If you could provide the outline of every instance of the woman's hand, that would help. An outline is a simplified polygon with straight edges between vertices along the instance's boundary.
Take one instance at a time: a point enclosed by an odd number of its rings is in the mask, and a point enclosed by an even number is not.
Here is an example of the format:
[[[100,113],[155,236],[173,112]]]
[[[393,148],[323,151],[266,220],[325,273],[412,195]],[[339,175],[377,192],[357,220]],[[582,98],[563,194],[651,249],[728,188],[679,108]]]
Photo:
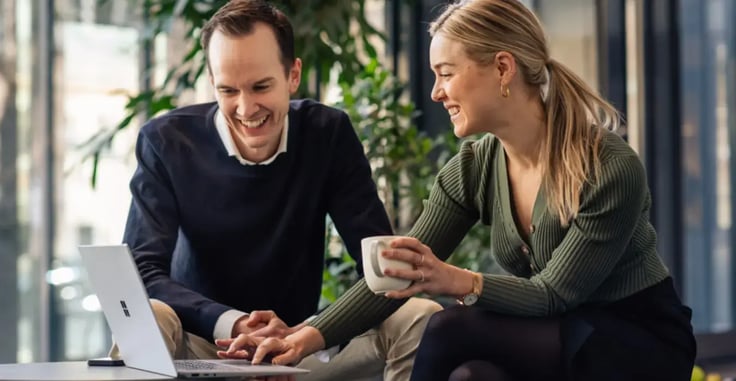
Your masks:
[[[282,343],[276,345],[270,341],[275,341],[284,342],[285,340],[274,338],[253,337],[246,334],[239,334],[236,338],[226,339],[219,339],[215,341],[216,345],[223,348],[227,348],[226,350],[217,352],[218,357],[226,359],[251,359],[252,364],[260,364],[265,357],[262,353],[269,350],[278,351],[285,348]],[[281,375],[277,376],[259,377],[252,381],[296,381],[296,377],[292,375]],[[263,344],[263,350],[259,351]]]
[[[321,334],[315,327],[305,326],[283,339],[273,337],[267,338],[241,334],[234,338],[228,339],[219,339],[215,341],[215,345],[227,349],[217,352],[218,357],[228,359],[250,359],[253,364],[258,364],[269,358],[272,364],[281,365],[292,365],[298,363],[304,357],[325,347],[324,339]]]
[[[404,269],[387,268],[384,272],[385,275],[414,281],[411,286],[402,290],[391,291],[385,294],[386,297],[400,299],[410,297],[418,293],[423,292],[432,295],[446,295],[457,297],[472,291],[473,286],[472,273],[446,263],[438,259],[429,247],[423,244],[419,240],[409,237],[398,237],[391,242],[391,249],[383,250],[382,255],[386,258],[400,260],[414,264],[414,269],[410,270]]]
[[[218,357],[228,359],[250,359],[253,364],[259,364],[273,357],[270,362],[274,364],[281,364],[285,365],[297,363],[301,358],[296,352],[296,346],[285,339],[257,337],[245,334],[241,334],[234,338],[216,340],[215,344],[227,350],[217,352]]]

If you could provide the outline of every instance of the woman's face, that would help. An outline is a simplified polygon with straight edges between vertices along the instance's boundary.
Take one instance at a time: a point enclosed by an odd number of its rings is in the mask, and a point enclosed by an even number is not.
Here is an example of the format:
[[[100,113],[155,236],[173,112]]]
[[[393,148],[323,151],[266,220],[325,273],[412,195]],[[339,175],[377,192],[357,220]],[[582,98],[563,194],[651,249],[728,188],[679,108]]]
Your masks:
[[[454,134],[459,137],[464,137],[474,134],[492,131],[498,124],[502,103],[500,85],[500,74],[494,63],[483,65],[479,64],[467,56],[461,43],[445,37],[442,33],[438,33],[432,39],[430,46],[430,64],[435,76],[435,83],[432,89],[431,96],[434,101],[441,102],[448,112],[454,127]]]

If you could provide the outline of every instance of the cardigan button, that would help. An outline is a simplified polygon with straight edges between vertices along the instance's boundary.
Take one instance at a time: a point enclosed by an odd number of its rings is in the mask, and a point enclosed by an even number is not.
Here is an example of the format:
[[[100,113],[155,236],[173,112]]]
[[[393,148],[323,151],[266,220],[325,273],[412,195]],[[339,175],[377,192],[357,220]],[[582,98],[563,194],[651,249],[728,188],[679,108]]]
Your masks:
[[[524,244],[521,248],[521,250],[525,255],[529,255],[530,253],[530,252],[529,248],[525,245]]]
[[[531,224],[529,229],[530,233],[531,234],[535,232],[535,225],[533,224]]]

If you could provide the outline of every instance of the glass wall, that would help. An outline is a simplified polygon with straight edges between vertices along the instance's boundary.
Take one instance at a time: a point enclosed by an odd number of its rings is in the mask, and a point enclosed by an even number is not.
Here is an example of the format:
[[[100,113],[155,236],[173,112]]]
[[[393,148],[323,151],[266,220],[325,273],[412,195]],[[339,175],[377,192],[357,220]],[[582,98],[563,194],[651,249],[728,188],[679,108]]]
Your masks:
[[[99,308],[86,285],[76,248],[79,244],[120,242],[129,199],[127,183],[135,164],[132,152],[137,122],[110,142],[105,142],[107,135],[123,117],[127,93],[140,91],[140,18],[135,1],[106,2],[70,0],[47,0],[17,1],[9,0],[0,3],[0,118],[0,242],[2,264],[0,268],[3,339],[0,343],[0,362],[17,362],[81,359],[104,354],[110,345],[110,338]],[[97,188],[91,187],[92,165],[89,155],[95,145],[103,146],[98,161]]]
[[[108,137],[125,115],[126,94],[138,93],[140,78],[140,17],[135,2],[107,1],[55,1],[54,35],[55,49],[53,72],[54,93],[53,118],[55,145],[54,163],[56,167],[54,203],[55,231],[53,245],[53,257],[46,278],[51,287],[52,327],[51,354],[54,359],[83,359],[104,354],[109,349],[110,339],[95,296],[89,290],[77,251],[79,244],[112,244],[120,242],[130,198],[127,184],[136,163],[132,155],[137,129],[135,122],[108,142]],[[97,166],[95,187],[91,187],[94,161],[88,155],[102,146]]]
[[[541,21],[547,33],[551,57],[567,66],[596,90],[599,83],[597,66],[598,60],[596,13],[596,0],[555,0],[530,2],[535,12]]]
[[[734,236],[733,219],[736,206],[733,198],[735,165],[731,151],[736,145],[736,119],[733,114],[736,109],[736,36],[733,21],[736,16],[736,5],[731,0],[682,0],[681,5],[681,20],[682,144],[683,177],[682,181],[685,242],[685,297],[694,310],[694,326],[698,332],[718,332],[733,329],[734,315],[734,266],[732,245]]]
[[[20,84],[17,72],[18,45],[17,28],[18,19],[14,0],[0,3],[0,46],[4,47],[0,51],[0,303],[3,307],[0,311],[0,334],[4,340],[0,341],[0,362],[14,361],[17,356],[19,301],[17,289],[18,279],[16,268],[19,246],[19,231],[17,198],[19,193],[17,164],[18,146],[18,112],[16,98]]]

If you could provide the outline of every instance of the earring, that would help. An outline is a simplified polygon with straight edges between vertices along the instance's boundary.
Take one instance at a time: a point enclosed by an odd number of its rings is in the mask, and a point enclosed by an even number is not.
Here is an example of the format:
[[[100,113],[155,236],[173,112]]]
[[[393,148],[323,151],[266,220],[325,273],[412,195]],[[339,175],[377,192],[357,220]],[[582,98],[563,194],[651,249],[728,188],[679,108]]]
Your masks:
[[[501,85],[501,95],[506,98],[508,98],[510,95],[510,88],[507,86]]]

